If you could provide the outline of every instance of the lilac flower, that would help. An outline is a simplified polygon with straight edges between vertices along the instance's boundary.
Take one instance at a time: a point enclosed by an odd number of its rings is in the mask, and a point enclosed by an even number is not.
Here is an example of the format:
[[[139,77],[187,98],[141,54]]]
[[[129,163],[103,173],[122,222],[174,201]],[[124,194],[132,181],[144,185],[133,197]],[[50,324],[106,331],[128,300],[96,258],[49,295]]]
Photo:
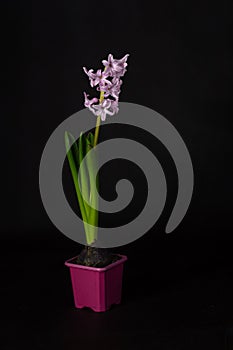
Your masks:
[[[90,80],[91,85],[93,88],[93,82],[95,78],[95,74],[93,73],[93,69],[90,69],[89,71],[85,68],[87,67],[83,67],[84,72],[86,73]]]
[[[111,82],[106,79],[109,77],[109,74],[105,71],[102,72],[101,69],[98,69],[96,73],[93,73],[93,69],[90,69],[88,72],[87,69],[84,67],[83,66],[84,71],[88,76],[90,80],[90,85],[93,87],[99,84],[103,85],[107,84],[111,84],[109,83]]]
[[[112,115],[116,114],[117,112],[118,114],[119,109],[118,104],[118,100],[111,100],[111,103],[110,110],[113,114]]]
[[[95,113],[95,111],[92,106],[93,104],[98,102],[98,99],[96,98],[94,98],[90,100],[88,98],[89,94],[88,96],[84,91],[85,102],[84,103],[85,107],[89,108],[90,111],[94,113]]]
[[[105,67],[104,72],[99,69],[94,73],[93,69],[88,70],[83,66],[84,72],[88,75],[91,87],[96,87],[97,91],[103,92],[100,99],[94,98],[89,101],[88,96],[84,91],[85,101],[84,105],[94,114],[100,117],[102,121],[105,121],[107,115],[113,115],[118,113],[119,109],[118,105],[119,95],[121,91],[120,88],[122,84],[122,80],[119,78],[124,75],[126,71],[128,54],[121,59],[114,59],[112,54],[109,54],[107,62],[106,59],[102,61]],[[114,99],[105,98],[109,96],[113,97]]]
[[[104,97],[108,97],[109,95],[113,97],[118,100],[120,92],[121,92],[120,87],[122,84],[122,80],[121,80],[118,78],[114,77],[110,83],[111,84],[103,85],[102,84],[96,89],[99,91],[103,91],[104,93]]]
[[[106,117],[107,114],[112,115],[116,114],[115,113],[116,107],[117,106],[113,105],[113,102],[117,102],[109,99],[104,99],[101,103],[97,105],[93,105],[93,107],[95,110],[94,114],[98,116],[100,116],[102,121],[105,121]]]
[[[130,54],[125,55],[122,59],[116,60],[118,59],[114,59],[112,54],[110,54],[109,53],[108,58],[107,62],[106,60],[101,61],[106,68],[106,72],[109,73],[110,76],[115,76],[119,77],[124,75],[126,71],[127,62],[126,64],[126,62],[129,55]]]

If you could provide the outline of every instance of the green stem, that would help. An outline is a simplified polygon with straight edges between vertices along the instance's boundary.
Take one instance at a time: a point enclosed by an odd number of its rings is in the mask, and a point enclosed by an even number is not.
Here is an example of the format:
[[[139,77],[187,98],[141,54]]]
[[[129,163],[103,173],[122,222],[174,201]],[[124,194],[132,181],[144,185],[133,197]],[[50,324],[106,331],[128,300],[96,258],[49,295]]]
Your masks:
[[[91,244],[96,239],[98,222],[98,203],[97,199],[94,195],[96,188],[96,179],[94,175],[95,171],[96,168],[97,170],[97,156],[94,152],[96,151],[94,150],[90,153],[88,152],[92,149],[90,148],[87,153],[86,158],[87,166],[89,175],[90,185],[90,195],[89,199],[90,207],[88,219],[88,223],[93,227],[90,227],[90,239],[92,240]]]
[[[97,118],[95,130],[94,139],[94,148],[97,144],[98,140],[99,132],[101,121],[101,119],[99,115]],[[104,99],[104,93],[102,90],[100,93],[99,103],[101,103]]]
[[[94,165],[92,159],[90,159],[90,155],[88,156],[87,154],[87,166],[89,175],[90,183],[90,198],[89,196],[90,206],[88,218],[88,223],[93,226],[93,229],[87,230],[86,229],[87,237],[87,242],[89,246],[96,238],[98,222],[98,210],[97,206],[98,206],[97,200],[96,198],[92,198],[93,189],[96,184],[95,180],[92,175],[94,171],[93,166],[96,166],[96,164]],[[95,132],[94,134],[93,147],[97,146],[98,140],[101,121],[101,118],[102,117],[98,116],[96,122]],[[101,104],[104,99],[104,91],[101,91],[100,94],[99,103]],[[92,209],[93,203],[95,208],[97,209]],[[86,209],[84,206],[84,210]],[[85,227],[85,223],[84,221],[84,225]]]
[[[95,130],[94,139],[93,147],[95,147],[97,145],[99,133],[100,123],[101,125],[101,119],[99,115],[97,118]]]

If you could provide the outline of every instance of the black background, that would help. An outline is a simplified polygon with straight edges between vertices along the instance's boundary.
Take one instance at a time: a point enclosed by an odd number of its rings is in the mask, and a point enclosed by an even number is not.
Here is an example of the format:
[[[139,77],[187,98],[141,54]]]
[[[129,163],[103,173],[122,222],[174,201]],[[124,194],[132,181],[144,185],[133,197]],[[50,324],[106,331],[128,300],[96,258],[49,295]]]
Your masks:
[[[4,1],[3,6],[2,46],[4,97],[2,108],[2,202],[4,210],[1,217],[2,279],[5,330],[3,339],[4,349],[13,349],[20,344],[25,348],[48,349],[57,347],[74,349],[78,347],[110,349],[150,348],[169,349],[219,349],[230,348],[229,342],[233,308],[232,259],[232,85],[233,81],[232,16],[232,3],[225,1],[218,2],[202,1],[125,2],[33,1]],[[39,162],[45,143],[55,128],[66,118],[83,108],[83,90],[92,93],[82,67],[97,69],[110,52],[118,59],[129,53],[128,67],[121,93],[121,101],[137,103],[152,108],[167,118],[177,129],[188,147],[194,167],[195,184],[192,202],[183,221],[173,233],[166,235],[164,229],[173,206],[177,189],[177,179],[171,157],[159,142],[131,129],[102,127],[100,141],[112,136],[131,135],[151,147],[163,166],[168,184],[168,200],[163,214],[152,230],[135,242],[114,251],[128,255],[124,278],[124,290],[122,306],[114,308],[105,314],[97,315],[88,310],[74,310],[68,271],[63,265],[64,261],[79,252],[82,247],[59,233],[48,218],[40,198],[38,180]],[[102,179],[105,196],[111,196],[116,178],[133,172],[125,163],[120,166],[113,164],[103,171]],[[67,196],[74,201],[67,167],[64,174]],[[124,217],[118,217],[112,221],[124,221]],[[135,171],[136,184],[140,183],[136,175],[142,176]],[[136,210],[132,207],[129,216]],[[113,219],[105,218],[107,223]]]

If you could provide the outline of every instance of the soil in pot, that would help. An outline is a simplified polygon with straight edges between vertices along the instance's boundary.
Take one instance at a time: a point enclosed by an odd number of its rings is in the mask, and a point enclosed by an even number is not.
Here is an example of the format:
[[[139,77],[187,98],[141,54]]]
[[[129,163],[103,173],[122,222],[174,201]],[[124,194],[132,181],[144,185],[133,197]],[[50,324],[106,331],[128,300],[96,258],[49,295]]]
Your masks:
[[[77,257],[76,257],[72,263],[77,263],[75,264],[81,265],[100,268],[108,266],[108,265],[113,263],[120,259],[121,258],[117,255],[111,252],[109,249],[105,248],[98,248],[94,247],[86,246]]]

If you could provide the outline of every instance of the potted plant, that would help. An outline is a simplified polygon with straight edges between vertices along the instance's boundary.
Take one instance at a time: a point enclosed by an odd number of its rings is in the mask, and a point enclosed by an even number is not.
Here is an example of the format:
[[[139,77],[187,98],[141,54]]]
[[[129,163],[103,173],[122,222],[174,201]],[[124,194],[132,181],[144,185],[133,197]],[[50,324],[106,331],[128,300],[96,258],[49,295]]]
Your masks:
[[[127,258],[126,256],[113,254],[106,248],[98,248],[94,246],[98,233],[98,221],[99,217],[98,208],[98,202],[93,189],[99,187],[99,177],[93,178],[94,170],[98,163],[98,158],[97,151],[88,153],[91,149],[94,150],[98,142],[99,133],[101,122],[105,121],[107,115],[111,116],[117,113],[119,109],[118,105],[120,90],[122,83],[121,77],[125,74],[126,70],[128,54],[121,59],[114,59],[110,53],[108,59],[102,61],[105,68],[94,73],[93,69],[87,70],[84,66],[84,71],[89,78],[91,87],[96,87],[101,97],[89,99],[87,94],[84,92],[85,105],[97,118],[94,134],[90,132],[86,135],[81,133],[77,142],[69,131],[65,131],[65,144],[67,156],[72,177],[83,222],[84,226],[86,241],[86,245],[79,255],[66,261],[65,265],[69,267],[70,271],[73,290],[75,306],[78,308],[88,307],[97,312],[106,311],[113,304],[119,304],[121,300],[121,296],[123,265]],[[81,168],[80,165],[83,161],[85,164]]]

